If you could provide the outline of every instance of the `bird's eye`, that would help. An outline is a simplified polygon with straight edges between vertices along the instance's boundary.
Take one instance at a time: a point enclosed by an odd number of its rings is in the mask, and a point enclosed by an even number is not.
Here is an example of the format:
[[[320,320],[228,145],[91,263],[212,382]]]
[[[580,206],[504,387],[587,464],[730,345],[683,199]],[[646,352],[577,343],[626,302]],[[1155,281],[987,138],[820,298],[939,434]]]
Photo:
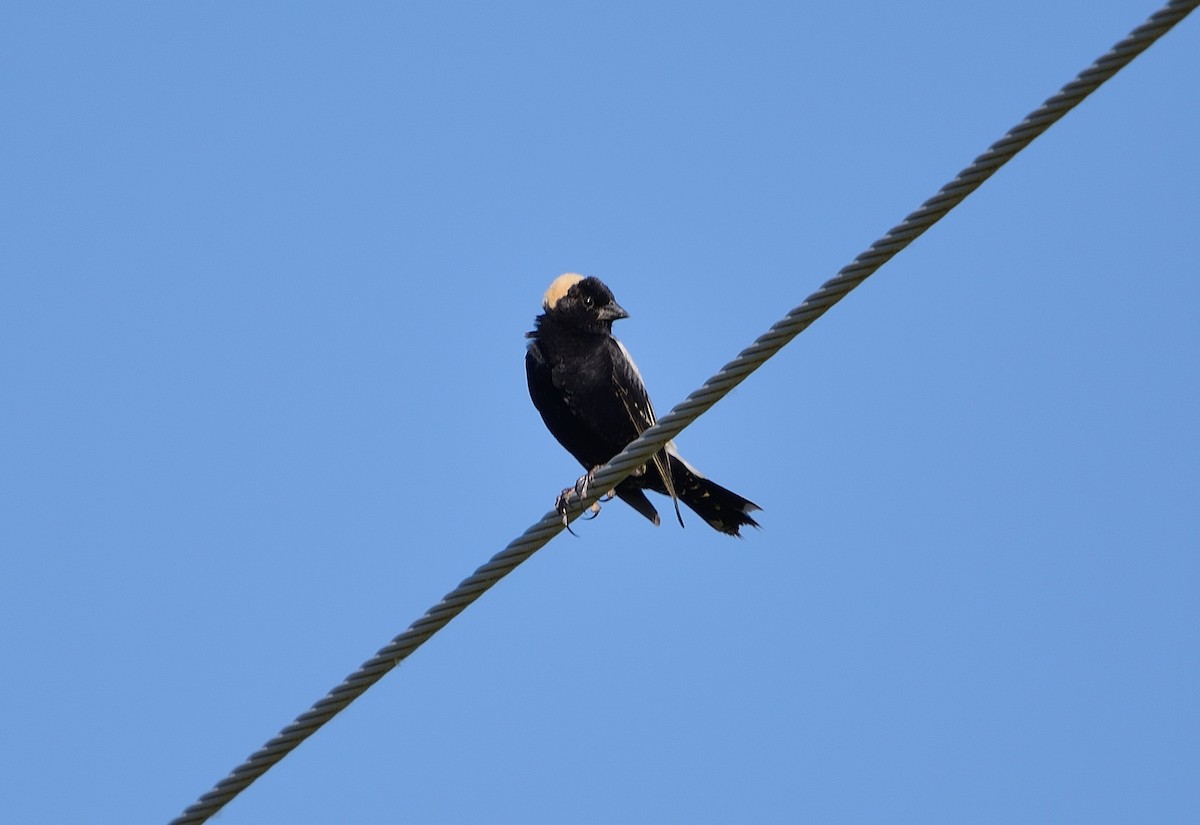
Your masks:
[[[592,308],[594,304],[594,299],[591,295],[586,295],[583,299],[584,305],[588,308]]]

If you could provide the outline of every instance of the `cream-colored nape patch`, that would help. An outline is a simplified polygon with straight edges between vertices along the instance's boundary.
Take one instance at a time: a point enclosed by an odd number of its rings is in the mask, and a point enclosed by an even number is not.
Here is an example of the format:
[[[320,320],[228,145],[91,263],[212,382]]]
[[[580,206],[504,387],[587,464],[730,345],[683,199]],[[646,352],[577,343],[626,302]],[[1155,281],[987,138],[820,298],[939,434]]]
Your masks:
[[[551,284],[544,294],[542,306],[546,310],[550,310],[563,298],[573,285],[583,280],[583,276],[575,273],[566,273],[557,277]]]

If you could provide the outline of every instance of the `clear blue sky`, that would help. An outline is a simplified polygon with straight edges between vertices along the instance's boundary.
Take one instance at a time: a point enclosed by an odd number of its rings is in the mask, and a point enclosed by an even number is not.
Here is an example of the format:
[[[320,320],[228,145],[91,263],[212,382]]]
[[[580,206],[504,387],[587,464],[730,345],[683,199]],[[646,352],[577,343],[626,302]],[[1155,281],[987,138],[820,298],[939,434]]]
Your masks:
[[[580,470],[544,430],[524,390],[524,338],[549,280],[568,269],[601,276],[633,316],[617,326],[664,412],[1152,11],[1154,0],[1001,3],[721,4],[5,4],[0,12],[0,371],[0,654],[0,768],[5,818],[15,823],[161,822],[173,817],[545,511]],[[691,519],[655,529],[619,502],[543,550],[223,811],[219,822],[830,823],[1194,822],[1200,807],[1200,278],[1200,20],[1193,15],[680,437],[682,453],[713,478],[762,504],[762,530],[735,542]]]

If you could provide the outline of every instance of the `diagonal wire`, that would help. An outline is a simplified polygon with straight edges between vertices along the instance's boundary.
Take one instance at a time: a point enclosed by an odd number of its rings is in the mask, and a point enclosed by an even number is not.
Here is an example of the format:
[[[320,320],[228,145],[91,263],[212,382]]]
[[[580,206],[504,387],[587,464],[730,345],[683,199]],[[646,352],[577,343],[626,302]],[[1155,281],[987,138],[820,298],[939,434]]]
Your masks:
[[[1200,0],[1172,0],[1011,130],[942,189],[782,319],[597,472],[588,497],[574,502],[582,508],[616,485],[858,285],[955,207],[1011,158],[1200,5]],[[564,524],[556,512],[549,512],[445,597],[332,691],[278,734],[170,824],[193,825],[204,822],[420,646],[491,587],[560,532]]]

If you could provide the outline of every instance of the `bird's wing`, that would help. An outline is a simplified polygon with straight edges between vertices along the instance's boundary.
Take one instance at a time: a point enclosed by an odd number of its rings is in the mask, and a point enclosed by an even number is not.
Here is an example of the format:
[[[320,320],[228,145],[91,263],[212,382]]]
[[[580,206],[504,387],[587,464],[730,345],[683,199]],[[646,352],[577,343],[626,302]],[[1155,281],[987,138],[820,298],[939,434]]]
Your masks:
[[[638,435],[656,423],[656,417],[650,399],[639,370],[628,351],[618,339],[610,338],[616,347],[612,357],[613,372],[612,376],[613,384]],[[679,505],[670,470],[669,463],[665,450],[661,450],[652,457],[652,462],[663,480],[666,491],[671,498],[679,523],[683,525]]]

